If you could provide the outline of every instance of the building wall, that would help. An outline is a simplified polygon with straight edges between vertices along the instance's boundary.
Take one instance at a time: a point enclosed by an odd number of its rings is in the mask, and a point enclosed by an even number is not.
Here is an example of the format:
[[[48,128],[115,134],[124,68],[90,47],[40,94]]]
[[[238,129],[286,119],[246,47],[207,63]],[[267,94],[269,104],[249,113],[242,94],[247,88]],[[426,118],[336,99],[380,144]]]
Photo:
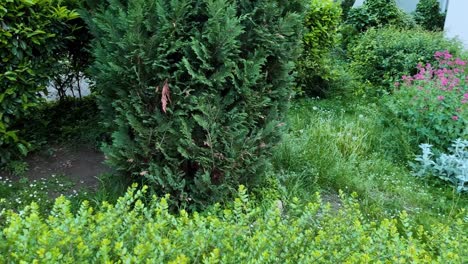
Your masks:
[[[419,1],[420,0],[396,0],[396,1],[400,8],[401,8],[407,12],[410,13],[416,10],[416,7]]]
[[[445,24],[445,32],[447,37],[457,37],[463,42],[465,47],[468,49],[468,0],[450,0],[448,4],[447,18]]]

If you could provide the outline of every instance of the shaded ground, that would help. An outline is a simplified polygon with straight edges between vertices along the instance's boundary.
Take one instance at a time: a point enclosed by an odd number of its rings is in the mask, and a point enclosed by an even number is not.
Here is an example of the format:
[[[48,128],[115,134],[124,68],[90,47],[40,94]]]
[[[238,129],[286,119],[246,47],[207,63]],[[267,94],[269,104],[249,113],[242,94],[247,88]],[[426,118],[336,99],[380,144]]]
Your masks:
[[[32,154],[24,160],[28,165],[28,169],[23,176],[32,181],[37,180],[50,178],[53,176],[61,175],[73,182],[76,189],[87,189],[96,190],[99,184],[98,176],[111,170],[108,166],[104,164],[104,155],[100,152],[89,146],[66,147],[62,146],[54,146],[45,151]],[[0,176],[15,178],[15,177],[6,172],[0,171]]]

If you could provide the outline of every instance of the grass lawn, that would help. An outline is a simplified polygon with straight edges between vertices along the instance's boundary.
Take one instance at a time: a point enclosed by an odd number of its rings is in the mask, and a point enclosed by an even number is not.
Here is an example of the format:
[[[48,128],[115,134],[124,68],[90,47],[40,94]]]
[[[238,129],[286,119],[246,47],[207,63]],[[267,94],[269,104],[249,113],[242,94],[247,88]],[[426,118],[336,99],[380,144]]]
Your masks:
[[[408,163],[412,157],[404,134],[397,131],[389,124],[382,122],[384,113],[374,104],[349,104],[336,100],[308,100],[294,102],[288,118],[290,128],[282,143],[277,149],[274,155],[274,167],[285,189],[284,200],[293,196],[302,197],[306,202],[316,191],[336,193],[339,189],[349,193],[356,192],[361,202],[363,211],[371,217],[392,217],[404,210],[415,217],[422,224],[427,225],[437,222],[449,222],[459,210],[468,206],[468,197],[464,194],[457,193],[453,187],[439,180],[431,178],[419,178],[412,176]]]

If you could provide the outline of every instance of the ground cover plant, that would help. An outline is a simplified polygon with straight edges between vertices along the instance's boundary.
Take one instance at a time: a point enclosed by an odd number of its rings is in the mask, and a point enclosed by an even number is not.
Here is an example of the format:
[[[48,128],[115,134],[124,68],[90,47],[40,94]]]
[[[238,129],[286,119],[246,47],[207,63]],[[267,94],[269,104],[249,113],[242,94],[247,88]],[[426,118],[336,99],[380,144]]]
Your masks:
[[[416,162],[412,164],[414,170],[414,174],[421,177],[431,175],[441,178],[443,180],[450,182],[456,186],[458,192],[468,191],[468,141],[466,140],[456,139],[449,149],[450,153],[449,154],[443,153],[434,159],[434,154],[432,150],[432,145],[428,144],[421,144],[420,147],[422,151],[422,154],[417,156],[415,160]]]
[[[101,210],[95,211],[85,202],[76,214],[71,213],[69,201],[62,197],[57,200],[48,218],[39,217],[37,204],[33,204],[19,213],[6,213],[8,223],[0,233],[0,251],[5,253],[0,256],[2,262],[60,262],[65,263],[120,262],[197,263],[265,263],[274,262],[297,263],[361,263],[376,262],[461,263],[467,257],[465,249],[468,245],[468,240],[463,228],[464,224],[463,213],[450,225],[437,224],[428,229],[413,225],[412,218],[402,211],[396,219],[366,220],[361,213],[359,204],[353,199],[343,198],[343,208],[335,213],[317,197],[305,206],[291,204],[287,213],[274,206],[264,213],[251,204],[245,189],[241,185],[238,198],[227,209],[216,206],[205,214],[189,214],[182,210],[177,216],[168,212],[168,196],[160,199],[154,196],[147,206],[143,201],[145,189],[139,190],[133,187],[114,205],[104,204]]]

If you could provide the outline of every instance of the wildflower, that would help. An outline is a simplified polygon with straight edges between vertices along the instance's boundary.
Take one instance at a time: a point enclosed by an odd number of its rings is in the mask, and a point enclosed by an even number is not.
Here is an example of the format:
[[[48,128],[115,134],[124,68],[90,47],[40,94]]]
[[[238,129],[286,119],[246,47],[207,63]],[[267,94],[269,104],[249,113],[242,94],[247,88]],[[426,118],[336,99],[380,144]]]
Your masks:
[[[423,76],[423,71],[421,71],[421,72],[415,75],[414,78],[416,80],[424,80],[425,78],[424,74]]]
[[[459,117],[455,115],[453,117],[452,115],[452,120],[456,121],[459,120]]]
[[[455,60],[455,64],[461,66],[465,66],[466,65],[466,61],[461,60],[460,58],[456,58]]]
[[[437,99],[440,101],[444,100],[445,98],[445,97],[440,95],[436,97],[438,98]]]
[[[447,86],[447,85],[449,82],[448,78],[444,77],[442,77],[441,80],[441,85],[443,86]]]

